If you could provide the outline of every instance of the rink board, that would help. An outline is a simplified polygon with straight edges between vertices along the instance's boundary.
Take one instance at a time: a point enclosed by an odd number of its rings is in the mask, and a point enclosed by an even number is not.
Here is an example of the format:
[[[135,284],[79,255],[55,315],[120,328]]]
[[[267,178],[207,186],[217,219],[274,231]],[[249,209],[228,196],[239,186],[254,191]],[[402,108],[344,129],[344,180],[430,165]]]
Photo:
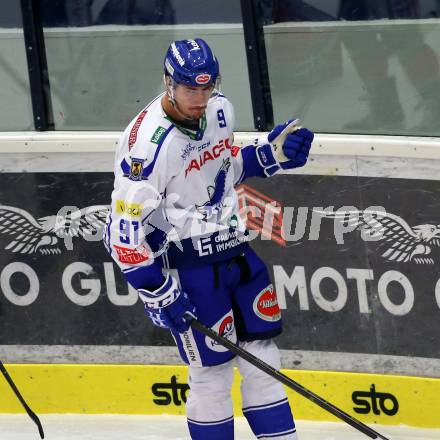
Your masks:
[[[100,365],[85,365],[11,364],[6,366],[17,386],[33,410],[38,413],[126,414],[160,414],[183,415],[187,391],[187,367],[182,366]],[[440,379],[354,373],[282,370],[291,378],[363,422],[390,425],[404,425],[428,428],[440,428]],[[335,421],[335,417],[291,390],[287,391],[296,419],[322,421]],[[23,409],[3,378],[0,378],[0,413],[21,413]],[[241,415],[241,402],[239,388],[240,377],[236,370],[233,388],[234,410],[237,415]]]

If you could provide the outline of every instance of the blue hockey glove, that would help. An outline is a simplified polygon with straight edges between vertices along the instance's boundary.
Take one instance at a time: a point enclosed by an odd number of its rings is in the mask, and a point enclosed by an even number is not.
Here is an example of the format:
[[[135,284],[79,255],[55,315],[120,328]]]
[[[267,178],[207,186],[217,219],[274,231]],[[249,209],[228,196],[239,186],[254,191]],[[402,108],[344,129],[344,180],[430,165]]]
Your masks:
[[[265,144],[260,146],[256,147],[255,151],[259,166],[263,172],[265,176],[269,177],[276,173],[280,169],[280,165],[274,156],[274,153],[270,144]]]
[[[314,136],[312,132],[306,128],[298,128],[296,131],[288,132],[289,130],[283,131],[287,128],[294,128],[298,120],[290,120],[285,123],[278,125],[268,134],[268,140],[271,144],[276,143],[279,139],[276,138],[284,138],[282,145],[282,154],[277,154],[275,155],[283,169],[289,169],[303,166],[307,161],[307,160]]]
[[[195,318],[195,307],[188,298],[187,294],[180,289],[175,279],[168,274],[162,286],[153,291],[145,289],[138,289],[139,295],[145,306],[145,314],[152,320],[153,324],[159,327],[167,328],[181,333],[189,330],[189,322],[185,319],[185,315],[188,314]]]

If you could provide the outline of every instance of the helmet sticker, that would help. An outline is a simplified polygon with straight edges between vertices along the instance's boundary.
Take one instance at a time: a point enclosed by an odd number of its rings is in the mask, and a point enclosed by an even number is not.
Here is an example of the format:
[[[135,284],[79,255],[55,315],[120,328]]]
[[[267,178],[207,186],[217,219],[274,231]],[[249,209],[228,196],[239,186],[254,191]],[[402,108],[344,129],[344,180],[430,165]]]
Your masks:
[[[196,83],[202,85],[207,84],[209,83],[211,79],[211,75],[209,74],[198,74],[195,79]]]
[[[174,73],[174,69],[170,63],[168,59],[166,59],[165,62],[165,66],[168,73],[172,76]]]
[[[198,43],[194,40],[193,39],[189,39],[188,41],[192,46],[194,51],[194,49],[200,49],[200,47]]]
[[[183,59],[178,50],[175,43],[173,42],[171,45],[172,52],[174,56],[177,60],[180,66],[183,66],[185,63],[184,59]]]

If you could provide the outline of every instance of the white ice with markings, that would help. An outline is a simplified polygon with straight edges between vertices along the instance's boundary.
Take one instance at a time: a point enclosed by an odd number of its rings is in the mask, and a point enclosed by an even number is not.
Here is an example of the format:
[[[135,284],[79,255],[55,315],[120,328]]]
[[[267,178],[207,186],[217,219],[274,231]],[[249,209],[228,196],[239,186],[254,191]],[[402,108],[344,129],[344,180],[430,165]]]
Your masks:
[[[50,440],[190,440],[184,417],[174,416],[80,415],[41,415],[40,417],[45,433],[45,439]],[[370,438],[343,423],[333,423],[311,422],[299,420],[297,424],[299,440],[367,440]],[[25,415],[9,415],[1,414],[0,419],[0,440],[32,440],[40,438],[35,424]],[[427,440],[440,439],[440,429],[418,429],[401,426],[397,427],[372,425],[372,428],[391,440]],[[248,440],[255,439],[246,423],[244,418],[237,417],[235,423],[235,440]]]

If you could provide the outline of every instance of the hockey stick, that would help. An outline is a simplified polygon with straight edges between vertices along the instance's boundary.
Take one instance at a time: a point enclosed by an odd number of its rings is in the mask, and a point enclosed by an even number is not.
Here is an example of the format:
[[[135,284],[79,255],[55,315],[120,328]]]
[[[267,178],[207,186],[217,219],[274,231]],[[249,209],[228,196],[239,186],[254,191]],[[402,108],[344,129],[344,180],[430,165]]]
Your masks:
[[[0,369],[3,375],[10,386],[14,392],[16,396],[26,411],[29,416],[34,422],[37,425],[41,439],[44,439],[44,433],[42,425],[39,419],[35,413],[31,409],[27,404],[7,371],[0,359]]]
[[[285,155],[282,148],[285,140],[288,135],[301,128],[300,121],[299,119],[294,119],[286,126],[276,138],[272,140],[272,145],[276,159],[280,162],[284,162],[290,160]]]
[[[239,356],[283,384],[292,389],[330,413],[347,423],[359,431],[373,439],[390,440],[385,437],[337,407],[293,380],[264,362],[247,351],[220,335],[212,329],[207,327],[197,320],[187,315],[190,326],[229,349],[230,351]]]

